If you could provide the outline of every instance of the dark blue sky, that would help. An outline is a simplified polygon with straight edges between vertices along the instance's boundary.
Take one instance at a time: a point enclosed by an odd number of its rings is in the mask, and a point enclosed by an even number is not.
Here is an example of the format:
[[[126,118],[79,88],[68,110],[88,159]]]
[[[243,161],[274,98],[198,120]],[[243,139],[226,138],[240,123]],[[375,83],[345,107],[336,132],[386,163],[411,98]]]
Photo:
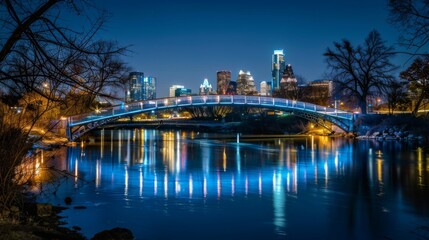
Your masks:
[[[135,70],[158,78],[157,97],[167,96],[169,86],[173,84],[182,84],[196,92],[205,77],[215,88],[216,70],[232,70],[232,80],[236,80],[239,69],[251,71],[259,90],[259,82],[271,80],[271,56],[274,49],[284,49],[286,63],[292,64],[295,74],[302,76],[308,81],[324,78],[327,72],[323,54],[327,47],[344,38],[351,40],[355,44],[360,44],[371,30],[376,29],[389,44],[394,45],[398,39],[397,31],[388,22],[387,0],[282,0],[245,1],[239,0],[196,1],[166,0],[149,1],[145,0],[120,1],[114,0],[98,0],[97,4],[111,12],[112,16],[100,36],[117,41],[123,45],[131,45],[132,52],[123,58]],[[397,64],[405,63],[396,59]]]

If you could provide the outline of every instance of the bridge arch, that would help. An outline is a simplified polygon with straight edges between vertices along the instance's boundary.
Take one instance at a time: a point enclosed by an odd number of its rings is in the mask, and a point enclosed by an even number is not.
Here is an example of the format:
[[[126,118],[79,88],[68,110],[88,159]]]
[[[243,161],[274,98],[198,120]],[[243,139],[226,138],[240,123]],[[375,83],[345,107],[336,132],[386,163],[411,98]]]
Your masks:
[[[322,126],[326,127],[326,122],[332,123],[347,132],[352,131],[354,117],[353,113],[309,103],[294,100],[279,98],[256,96],[232,95],[205,95],[201,96],[187,96],[171,98],[164,98],[130,103],[126,105],[116,106],[109,108],[97,113],[91,113],[68,117],[67,135],[69,140],[73,141],[92,129],[96,128],[121,118],[143,113],[162,110],[186,107],[191,106],[195,107],[202,106],[214,106],[218,105],[235,106],[242,106],[264,108],[290,112],[298,116],[317,123]]]

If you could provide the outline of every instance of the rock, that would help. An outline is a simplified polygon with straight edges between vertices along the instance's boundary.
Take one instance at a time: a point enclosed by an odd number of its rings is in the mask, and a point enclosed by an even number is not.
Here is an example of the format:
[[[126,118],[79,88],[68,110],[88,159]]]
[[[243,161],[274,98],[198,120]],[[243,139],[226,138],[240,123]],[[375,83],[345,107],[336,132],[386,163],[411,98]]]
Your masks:
[[[375,137],[380,135],[380,132],[375,132],[371,135],[374,136],[375,136]]]
[[[74,209],[85,209],[88,207],[84,206],[75,206]]]
[[[37,216],[42,217],[47,217],[52,215],[52,205],[48,204],[38,203],[37,206]]]
[[[72,226],[72,228],[73,230],[78,231],[82,230],[81,227],[77,226]]]
[[[133,234],[132,233],[129,229],[123,228],[112,228],[114,229],[106,230],[105,230],[94,235],[94,237],[90,239],[92,240],[133,240],[134,238]]]
[[[70,205],[72,202],[72,198],[70,197],[66,197],[64,200],[64,201],[66,205]]]

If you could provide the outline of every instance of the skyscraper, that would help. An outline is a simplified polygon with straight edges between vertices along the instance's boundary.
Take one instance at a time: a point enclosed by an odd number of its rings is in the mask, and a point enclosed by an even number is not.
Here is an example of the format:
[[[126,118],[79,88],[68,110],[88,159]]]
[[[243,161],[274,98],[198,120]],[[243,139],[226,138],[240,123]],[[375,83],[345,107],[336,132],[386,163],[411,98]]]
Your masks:
[[[176,89],[183,88],[185,87],[182,85],[172,85],[169,89],[169,97],[175,97],[176,95]]]
[[[218,94],[226,94],[231,80],[231,72],[226,70],[222,70],[217,72],[217,89],[216,89]]]
[[[274,54],[272,56],[272,84],[273,90],[278,90],[280,87],[280,82],[285,68],[284,51],[282,50],[274,50]]]
[[[144,73],[142,72],[131,72],[129,75],[129,80],[127,84],[126,89],[125,101],[127,102],[131,102],[144,100],[143,97],[143,91]]]
[[[280,96],[285,98],[292,99],[296,100],[298,97],[298,89],[297,80],[295,77],[291,64],[288,64],[282,76],[282,78],[280,82]]]
[[[263,96],[271,96],[271,82],[269,81],[270,82],[264,81],[263,80],[260,84],[260,95]]]
[[[143,100],[155,99],[156,97],[156,79],[155,77],[147,76],[149,77],[144,77],[143,86]]]
[[[210,84],[209,83],[207,78],[205,78],[203,82],[200,86],[200,90],[199,93],[201,95],[207,95],[212,93],[212,85]]]
[[[240,95],[253,95],[257,93],[253,77],[248,70],[247,72],[240,70],[237,81],[237,94]]]

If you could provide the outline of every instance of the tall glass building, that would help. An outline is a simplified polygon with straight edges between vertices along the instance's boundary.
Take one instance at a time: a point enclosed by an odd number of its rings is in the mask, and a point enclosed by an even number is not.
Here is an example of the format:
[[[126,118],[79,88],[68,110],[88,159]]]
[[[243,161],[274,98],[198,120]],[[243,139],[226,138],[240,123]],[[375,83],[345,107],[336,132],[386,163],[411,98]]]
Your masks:
[[[148,76],[149,77],[144,77],[144,73],[142,72],[131,72],[129,76],[129,80],[127,86],[125,101],[128,102],[132,102],[145,100],[152,99],[156,98],[156,79],[157,78]]]
[[[229,86],[230,81],[231,83],[231,71],[223,70],[217,72],[217,89],[216,89],[218,94],[222,94],[223,95],[227,93]]]
[[[282,50],[274,50],[274,52],[272,56],[272,90],[275,90],[280,88],[280,82],[284,71],[286,66],[285,64],[284,55],[284,51]]]
[[[237,94],[240,95],[254,95],[257,93],[253,77],[250,73],[251,72],[247,71],[240,70],[239,73],[237,81]]]
[[[155,77],[147,76],[149,77],[144,77],[143,88],[143,99],[141,100],[146,100],[155,99],[156,97],[156,79]]]

